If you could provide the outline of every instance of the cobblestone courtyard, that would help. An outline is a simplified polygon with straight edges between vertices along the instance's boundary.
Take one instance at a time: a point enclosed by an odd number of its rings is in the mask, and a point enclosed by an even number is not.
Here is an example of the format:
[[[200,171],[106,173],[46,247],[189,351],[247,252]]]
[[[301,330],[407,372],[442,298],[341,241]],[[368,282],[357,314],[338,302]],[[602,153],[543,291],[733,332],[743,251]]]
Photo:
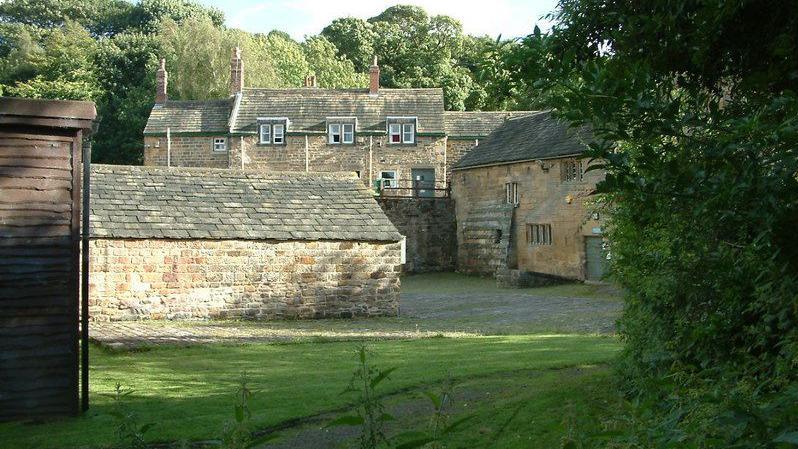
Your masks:
[[[487,335],[542,333],[563,334],[605,334],[614,332],[614,322],[622,308],[617,292],[606,286],[576,284],[532,289],[498,289],[491,280],[445,273],[410,276],[403,279],[401,316],[392,318],[282,321],[135,321],[92,324],[91,333],[93,341],[112,348],[132,348],[163,344],[189,345],[214,342],[241,343],[264,341],[327,341],[331,340],[428,338],[437,336],[456,337]]]

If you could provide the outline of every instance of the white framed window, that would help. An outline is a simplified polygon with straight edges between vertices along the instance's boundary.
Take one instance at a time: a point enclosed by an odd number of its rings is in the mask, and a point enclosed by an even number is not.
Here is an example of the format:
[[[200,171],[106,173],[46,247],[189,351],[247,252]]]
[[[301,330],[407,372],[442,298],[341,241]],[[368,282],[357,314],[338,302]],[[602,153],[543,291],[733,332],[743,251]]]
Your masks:
[[[286,143],[285,136],[290,124],[289,118],[284,117],[258,117],[258,126],[259,144],[264,145],[283,145]]]
[[[329,142],[331,144],[340,144],[342,140],[341,131],[341,124],[329,124],[328,128]]]
[[[380,178],[381,184],[383,188],[398,188],[397,174],[395,170],[384,170],[380,172]]]
[[[402,130],[402,125],[398,123],[390,123],[389,126],[389,143],[394,144],[400,144],[402,140],[401,132]]]
[[[345,144],[346,145],[351,145],[355,143],[355,134],[357,126],[357,117],[326,117],[327,123],[328,144],[335,145]]]
[[[527,224],[526,234],[527,238],[527,243],[530,245],[552,245],[552,237],[551,224]]]
[[[227,150],[227,139],[225,138],[214,138],[213,141],[213,151],[216,152],[226,152]]]
[[[415,143],[415,125],[411,123],[406,123],[402,125],[402,143],[407,144],[411,144]]]
[[[271,144],[271,132],[272,124],[261,124],[259,128],[259,134],[260,136],[259,143],[264,144]]]
[[[342,141],[345,144],[350,144],[354,143],[354,124],[343,124],[342,127],[343,132]]]
[[[281,124],[273,124],[272,127],[272,144],[283,144],[284,142],[285,126]]]
[[[519,205],[519,201],[518,184],[515,182],[507,182],[505,185],[505,201],[507,204],[511,204],[515,206]]]

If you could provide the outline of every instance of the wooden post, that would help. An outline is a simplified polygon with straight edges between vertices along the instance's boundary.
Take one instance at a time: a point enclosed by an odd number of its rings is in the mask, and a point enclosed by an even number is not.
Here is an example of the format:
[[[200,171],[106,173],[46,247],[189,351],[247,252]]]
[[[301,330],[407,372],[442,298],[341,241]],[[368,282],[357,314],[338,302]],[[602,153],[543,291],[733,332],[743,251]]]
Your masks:
[[[305,172],[309,172],[309,139],[307,135],[305,135],[305,148],[304,146],[305,154]]]
[[[89,275],[90,271],[89,260],[90,216],[90,178],[91,146],[89,142],[83,145],[82,157],[83,161],[83,187],[82,210],[82,224],[81,261],[82,265],[81,290],[81,408],[84,413],[89,409]]]
[[[166,133],[167,145],[167,167],[171,167],[171,138],[170,127],[167,127]]]

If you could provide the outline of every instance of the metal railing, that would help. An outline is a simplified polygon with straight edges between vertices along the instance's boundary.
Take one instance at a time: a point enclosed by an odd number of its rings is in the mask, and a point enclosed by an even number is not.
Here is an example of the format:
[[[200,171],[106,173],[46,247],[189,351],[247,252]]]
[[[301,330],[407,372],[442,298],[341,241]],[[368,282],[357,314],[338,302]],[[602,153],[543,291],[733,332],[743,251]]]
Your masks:
[[[401,179],[379,179],[374,182],[374,187],[377,194],[382,197],[401,197],[424,198],[446,198],[450,196],[450,190],[444,181]]]

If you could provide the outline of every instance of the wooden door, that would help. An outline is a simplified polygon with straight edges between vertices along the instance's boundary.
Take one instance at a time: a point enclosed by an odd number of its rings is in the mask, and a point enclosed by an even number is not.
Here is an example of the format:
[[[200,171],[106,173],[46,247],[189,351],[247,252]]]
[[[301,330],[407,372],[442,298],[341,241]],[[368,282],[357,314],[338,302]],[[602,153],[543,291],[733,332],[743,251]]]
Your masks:
[[[585,238],[586,266],[586,279],[592,281],[601,281],[605,273],[606,261],[606,253],[604,246],[603,237],[589,236]]]

